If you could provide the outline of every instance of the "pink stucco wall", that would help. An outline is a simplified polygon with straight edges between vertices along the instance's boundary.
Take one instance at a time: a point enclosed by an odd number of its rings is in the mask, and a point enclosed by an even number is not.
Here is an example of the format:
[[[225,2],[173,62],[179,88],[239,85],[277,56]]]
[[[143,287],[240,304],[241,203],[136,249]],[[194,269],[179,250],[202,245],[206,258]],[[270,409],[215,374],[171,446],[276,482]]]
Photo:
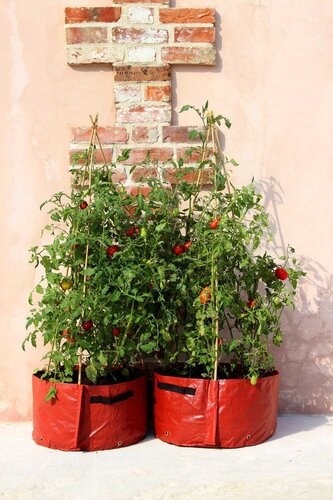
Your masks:
[[[333,212],[332,182],[333,147],[332,134],[333,84],[333,4],[331,0],[308,0],[304,2],[280,0],[178,0],[171,6],[184,7],[214,6],[218,12],[218,42],[219,60],[216,68],[178,68],[174,73],[174,124],[196,124],[196,118],[187,114],[177,116],[177,110],[185,103],[200,105],[209,97],[210,107],[232,118],[233,126],[226,136],[226,152],[241,163],[234,175],[236,182],[247,182],[254,175],[265,194],[268,207],[273,218],[274,244],[278,255],[289,241],[295,246],[308,274],[302,284],[295,314],[284,315],[285,343],[276,354],[276,363],[282,374],[280,410],[319,413],[333,411],[333,343],[332,334],[333,312],[332,216]],[[35,269],[28,262],[28,248],[39,241],[41,226],[46,218],[38,209],[40,203],[54,192],[68,187],[67,159],[71,125],[89,125],[88,114],[99,112],[101,125],[112,125],[114,112],[112,97],[113,76],[111,68],[70,69],[65,63],[64,10],[66,6],[96,6],[92,0],[44,0],[40,2],[21,0],[2,0],[0,4],[1,32],[1,136],[0,146],[1,170],[1,289],[0,420],[23,420],[31,417],[30,379],[32,369],[38,365],[40,353],[30,348],[25,355],[19,346],[25,334],[25,318],[28,311],[27,296],[37,278]],[[97,5],[108,6],[110,1],[98,0]]]

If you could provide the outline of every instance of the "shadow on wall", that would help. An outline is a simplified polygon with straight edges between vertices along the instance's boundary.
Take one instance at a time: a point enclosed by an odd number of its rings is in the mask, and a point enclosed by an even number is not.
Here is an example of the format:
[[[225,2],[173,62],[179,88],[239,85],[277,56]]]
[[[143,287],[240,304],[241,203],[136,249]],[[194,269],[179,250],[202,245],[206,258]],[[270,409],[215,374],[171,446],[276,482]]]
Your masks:
[[[328,413],[333,411],[333,338],[332,334],[333,316],[333,278],[321,264],[306,256],[300,257],[303,270],[308,274],[302,279],[296,299],[295,311],[290,310],[283,313],[282,328],[284,335],[284,342],[281,348],[272,348],[276,366],[281,375],[280,388],[280,403],[279,408],[281,412],[320,413]],[[286,252],[286,244],[284,240],[279,220],[278,208],[283,202],[283,189],[277,180],[272,177],[262,180],[258,185],[259,191],[264,195],[265,205],[271,216],[271,229],[273,236],[273,247],[277,257]]]

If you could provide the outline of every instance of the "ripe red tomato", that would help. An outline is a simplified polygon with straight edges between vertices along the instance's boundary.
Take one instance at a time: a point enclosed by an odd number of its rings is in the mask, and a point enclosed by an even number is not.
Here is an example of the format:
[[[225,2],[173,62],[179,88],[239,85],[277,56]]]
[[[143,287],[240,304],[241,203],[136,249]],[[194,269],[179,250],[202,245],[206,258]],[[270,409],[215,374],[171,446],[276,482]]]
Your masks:
[[[247,303],[247,307],[252,308],[256,306],[256,301],[251,299],[249,299]]]
[[[119,246],[117,245],[113,245],[109,247],[107,247],[107,252],[109,256],[113,256],[115,253],[119,251]]]
[[[84,210],[85,209],[88,207],[88,203],[86,201],[82,201],[80,205],[80,209]]]
[[[217,229],[218,226],[221,218],[219,217],[215,219],[210,223],[210,228],[214,230]]]
[[[73,244],[72,247],[73,250],[79,248],[79,244]]]
[[[201,304],[205,304],[209,302],[211,299],[211,291],[209,287],[205,287],[201,292],[200,295],[200,300]]]
[[[279,279],[283,281],[287,279],[289,275],[287,271],[283,268],[277,268],[275,271],[275,276]]]
[[[175,245],[173,248],[173,253],[177,255],[181,255],[185,250],[184,245]]]
[[[86,320],[88,321],[83,321],[82,324],[82,328],[86,331],[90,330],[93,326],[93,321],[91,320]]]
[[[112,335],[116,337],[118,337],[119,336],[121,331],[120,328],[113,328],[111,331]]]
[[[188,241],[183,245],[185,250],[185,251],[189,250],[190,246],[191,248],[192,242],[193,241]]]
[[[134,235],[135,229],[136,228],[133,227],[129,228],[126,232],[126,236],[131,237]]]

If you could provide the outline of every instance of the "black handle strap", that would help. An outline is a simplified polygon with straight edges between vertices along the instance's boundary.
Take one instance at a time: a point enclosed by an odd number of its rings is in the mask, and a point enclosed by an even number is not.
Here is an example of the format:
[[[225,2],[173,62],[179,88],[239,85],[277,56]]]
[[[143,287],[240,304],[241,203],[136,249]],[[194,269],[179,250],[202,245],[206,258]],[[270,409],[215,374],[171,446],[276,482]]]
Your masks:
[[[173,384],[158,382],[157,385],[158,388],[164,390],[177,393],[184,395],[195,395],[196,390],[195,388],[185,387],[180,386]]]
[[[110,405],[114,404],[118,402],[124,401],[134,396],[134,394],[133,389],[129,391],[125,392],[111,398],[109,398],[101,396],[91,396],[90,399],[90,403],[93,404],[101,404]]]

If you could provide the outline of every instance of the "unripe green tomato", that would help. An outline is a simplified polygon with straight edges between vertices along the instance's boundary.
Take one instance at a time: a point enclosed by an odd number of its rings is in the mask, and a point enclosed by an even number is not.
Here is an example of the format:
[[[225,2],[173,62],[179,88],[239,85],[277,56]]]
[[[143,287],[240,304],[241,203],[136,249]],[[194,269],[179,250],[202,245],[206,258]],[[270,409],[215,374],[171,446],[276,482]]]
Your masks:
[[[252,375],[250,381],[251,385],[255,385],[257,384],[257,380],[259,378],[255,375]]]
[[[66,291],[73,287],[73,282],[68,278],[64,278],[61,283],[60,285],[63,290]]]
[[[147,237],[147,231],[145,227],[142,227],[140,233],[140,235],[145,241]]]
[[[179,208],[176,208],[172,210],[172,216],[177,217],[179,214]]]

